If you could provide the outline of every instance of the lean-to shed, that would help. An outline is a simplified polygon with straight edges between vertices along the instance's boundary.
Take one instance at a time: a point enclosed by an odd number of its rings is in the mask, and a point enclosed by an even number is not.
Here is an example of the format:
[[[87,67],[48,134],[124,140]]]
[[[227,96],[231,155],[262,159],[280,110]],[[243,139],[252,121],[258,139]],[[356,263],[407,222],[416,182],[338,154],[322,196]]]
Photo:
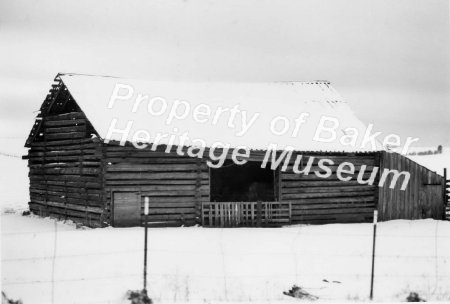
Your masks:
[[[150,209],[148,222],[153,225],[255,226],[309,223],[364,222],[372,219],[374,209],[378,209],[380,220],[399,219],[442,218],[444,213],[443,178],[399,154],[383,151],[379,143],[367,149],[360,149],[361,135],[353,146],[338,139],[330,143],[314,141],[313,137],[322,116],[333,117],[339,121],[338,137],[348,135],[344,129],[350,127],[363,134],[367,127],[358,120],[342,97],[325,81],[269,83],[180,83],[154,82],[106,77],[69,74],[58,74],[50,91],[43,103],[26,143],[30,183],[30,210],[36,214],[74,220],[93,227],[141,225],[144,220],[143,211],[144,199],[148,197]],[[286,171],[261,166],[270,143],[277,143],[278,157],[286,147],[292,147],[294,151]],[[401,178],[393,189],[377,186],[384,168],[410,172],[410,181],[405,191],[400,190]],[[157,133],[174,135],[174,142],[169,137],[160,138],[158,147],[138,149],[133,146],[138,130],[147,130],[151,136],[150,143],[156,138]],[[207,161],[218,162],[208,153],[218,142],[231,144],[225,162],[218,168],[209,168]],[[192,157],[186,154],[192,145],[182,145],[179,138],[186,131],[190,139],[201,139],[207,145],[202,157]],[[232,161],[232,150],[241,146],[249,147],[251,151],[247,164],[237,165]],[[349,181],[340,180],[336,170],[344,161],[354,164],[355,172]],[[191,109],[186,116],[180,107],[176,116],[169,123],[168,116],[176,101],[186,101]],[[318,164],[323,159],[331,160],[331,175],[325,179],[314,173],[324,171]],[[292,169],[297,155],[303,155],[298,168],[305,169],[311,159],[310,174],[296,174]],[[295,123],[301,113],[308,113],[307,121],[296,130]],[[373,175],[375,180],[373,185],[356,181],[359,174],[365,182]],[[278,134],[271,133],[270,126],[275,117],[280,117],[274,127]],[[256,113],[260,114],[249,128],[250,120]],[[201,110],[202,116],[193,114],[196,108]],[[219,107],[223,113],[214,121]],[[239,110],[231,120],[232,108]],[[111,98],[115,94],[120,97],[112,103]],[[388,186],[393,176],[389,175],[386,180]],[[117,84],[122,84],[122,89],[115,91]],[[288,130],[281,136],[288,121]],[[154,107],[148,107],[153,97]],[[165,109],[161,99],[167,102]],[[216,157],[222,151],[216,149]]]

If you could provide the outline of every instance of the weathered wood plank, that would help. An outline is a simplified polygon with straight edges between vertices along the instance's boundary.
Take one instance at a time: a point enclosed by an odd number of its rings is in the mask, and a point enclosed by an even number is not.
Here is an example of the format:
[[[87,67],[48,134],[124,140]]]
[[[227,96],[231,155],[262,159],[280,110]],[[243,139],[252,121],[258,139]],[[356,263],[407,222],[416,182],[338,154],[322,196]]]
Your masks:
[[[323,209],[344,208],[374,208],[375,206],[374,202],[360,202],[356,204],[354,203],[339,203],[317,204],[292,204],[292,210],[312,210]]]
[[[44,121],[52,121],[67,120],[78,119],[82,118],[86,119],[86,117],[84,113],[82,112],[72,112],[68,113],[54,115],[51,115],[45,116]]]
[[[340,214],[342,215],[325,215],[321,214],[319,215],[313,215],[293,216],[293,223],[304,224],[315,224],[338,223],[351,223],[370,222],[371,218],[369,214],[365,215],[364,214],[346,215]]]
[[[68,156],[53,156],[39,157],[35,157],[29,158],[29,162],[32,164],[41,163],[47,163],[64,162],[68,162],[89,161],[100,161],[100,157],[101,156],[93,154],[95,155],[90,155]]]
[[[329,203],[350,202],[374,202],[374,197],[372,194],[371,196],[355,197],[351,197],[329,198],[321,198],[299,199],[291,199],[292,204],[314,204]]]
[[[100,161],[95,161],[91,162],[87,161],[88,162],[83,161],[82,162],[78,162],[60,163],[46,163],[28,164],[29,168],[78,168],[80,164],[84,167],[98,167],[102,164],[101,163]]]
[[[180,222],[180,224],[184,222],[190,222],[195,219],[195,214],[193,213],[186,213],[184,214],[165,214],[149,215],[149,221],[167,221],[167,220]]]
[[[165,214],[166,215],[175,214],[179,215],[182,214],[186,214],[195,213],[195,207],[188,208],[178,207],[173,207],[169,208],[153,208],[149,209],[149,214],[152,215],[161,215]]]
[[[63,180],[60,178],[52,180],[46,180],[41,176],[34,176],[30,181],[30,185],[52,185],[68,187],[73,187],[76,189],[80,189],[80,187],[83,189],[96,189],[100,188],[100,183],[98,182],[94,182],[72,181],[67,181]],[[75,179],[79,181],[79,178]]]
[[[176,203],[170,202],[162,202],[160,203],[156,202],[152,202],[150,206],[149,210],[152,210],[152,208],[195,208],[196,203],[193,201],[187,201],[185,202],[174,202]]]
[[[107,180],[122,180],[131,179],[135,180],[146,179],[144,180],[153,179],[196,179],[197,173],[179,172],[155,173],[123,173],[117,172],[113,174],[107,174],[106,177]],[[202,179],[207,179],[209,175],[205,172],[200,174]]]
[[[136,149],[130,149],[129,151],[123,152],[107,152],[106,156],[108,159],[111,158],[165,158],[181,158],[192,159],[191,157],[187,156],[180,156],[175,153],[169,153],[153,151],[148,150],[148,151]]]
[[[316,174],[303,175],[301,174],[282,174],[282,181],[299,180],[305,181],[310,180],[340,180],[337,175],[338,174],[332,174],[328,177],[325,178],[317,176]],[[352,177],[352,180],[357,180],[358,175],[356,174],[343,174],[343,177]],[[362,176],[364,181],[370,178],[371,174],[370,173],[366,173]]]
[[[340,186],[318,187],[307,187],[309,186],[302,187],[286,188],[282,188],[283,196],[284,194],[305,193],[331,193],[350,192],[369,191],[373,191],[378,190],[378,187],[374,186],[366,186],[362,185],[350,186],[343,185],[345,186]]]
[[[82,193],[78,192],[70,192],[66,190],[68,189],[57,190],[57,191],[49,189],[50,187],[42,189],[31,187],[30,189],[30,193],[34,193],[36,194],[45,196],[46,195],[50,195],[57,196],[61,198],[77,198],[86,199],[94,201],[99,201],[100,199],[100,193],[90,193],[86,192]]]
[[[177,197],[181,196],[186,197],[190,197],[194,198],[197,193],[197,190],[178,190],[156,191],[148,191],[141,189],[137,188],[134,188],[134,191],[139,191],[140,195],[143,196],[153,197],[156,199],[159,197]],[[198,193],[202,196],[207,196],[209,193],[209,189],[199,190]],[[121,188],[115,188],[115,191],[123,191],[123,189]],[[108,197],[110,196],[109,194]]]
[[[97,175],[102,171],[98,168],[88,167],[84,168],[30,168],[30,173],[34,174],[35,175],[41,174],[70,175]]]
[[[77,125],[85,125],[87,121],[85,120],[87,119],[80,119],[60,120],[44,120],[43,123],[44,127],[59,127]]]
[[[312,165],[317,166],[320,160],[323,159],[332,160],[333,164],[326,162],[325,166],[330,166],[334,165],[339,166],[341,163],[346,162],[352,163],[355,166],[367,165],[368,166],[376,166],[374,157],[360,157],[340,155],[338,156],[315,156]],[[308,162],[311,156],[303,155],[302,160],[305,167]],[[296,157],[292,156],[289,164],[292,165],[295,163]]]
[[[316,165],[310,167],[310,171],[308,171],[312,173],[315,172],[324,172],[324,170],[320,167]],[[285,171],[283,171],[283,174],[297,174],[293,172],[293,166],[289,165]],[[330,166],[325,166],[330,169],[334,173],[336,172],[339,167],[338,165],[334,165]],[[372,172],[375,166],[365,166],[364,171],[368,173]],[[357,173],[361,171],[362,165],[354,165],[355,171],[354,169],[355,173]],[[300,166],[299,170],[303,170],[304,168]],[[346,165],[345,169],[350,169]]]
[[[196,171],[197,167],[195,163],[191,164],[161,164],[163,165],[155,164],[118,164],[110,165],[106,166],[107,172],[128,172],[132,171],[145,172],[171,171]],[[207,170],[208,168],[206,164],[202,164],[201,167],[202,170]]]
[[[46,146],[32,146],[29,150],[29,152],[33,152],[54,151],[75,150],[81,150],[94,149],[99,147],[102,145],[99,143],[93,142],[90,142],[86,143],[82,143],[74,145],[55,145],[44,147]]]
[[[121,187],[122,186],[133,185],[136,187],[144,186],[149,185],[153,186],[154,185],[193,185],[197,184],[195,180],[190,179],[188,180],[107,180],[105,185],[108,189],[108,191],[111,190],[116,189],[117,186]],[[207,179],[204,179],[200,181],[202,185],[208,185],[209,183]]]
[[[61,185],[54,185],[50,184],[50,180],[46,182],[38,183],[31,183],[30,185],[30,189],[43,190],[55,191],[64,192],[69,192],[79,193],[82,189],[85,193],[92,194],[100,194],[102,191],[98,189],[82,188],[80,188],[81,184],[77,186],[64,185],[64,182],[61,183]]]
[[[106,161],[112,163],[113,165],[120,164],[125,164],[132,165],[141,164],[145,165],[150,164],[194,164],[197,162],[197,158],[135,158],[129,157],[121,158],[113,157],[115,158],[110,157],[106,157]]]
[[[316,180],[310,180],[304,181],[300,179],[298,180],[286,180],[282,181],[282,185],[283,189],[288,188],[299,188],[312,187],[310,188],[317,187],[329,187],[352,186],[356,186],[358,185],[362,187],[367,186],[366,184],[361,184],[356,180],[345,181],[337,180],[339,181],[323,179],[315,181]]]
[[[150,197],[150,203],[161,203],[161,204],[166,202],[171,203],[186,202],[191,202],[195,203],[196,199],[195,197]],[[209,198],[205,197],[201,197],[200,200],[202,202],[207,202]]]
[[[191,184],[186,184],[176,185],[172,184],[164,185],[166,184],[156,185],[132,185],[134,186],[126,185],[115,185],[114,187],[115,191],[131,191],[136,192],[143,191],[141,192],[160,191],[166,192],[169,191],[193,191],[197,189],[195,182]],[[209,185],[205,183],[198,189],[205,192],[209,191]]]
[[[43,195],[31,192],[30,193],[30,199],[33,201],[38,201],[40,200],[45,201],[46,199],[52,201],[60,203],[71,203],[76,205],[85,206],[83,205],[94,206],[102,206],[102,204],[99,197],[94,197],[88,200],[84,199],[69,197],[64,197],[57,195],[52,195],[48,194],[48,193]]]
[[[42,160],[43,158],[47,159],[50,157],[59,157],[63,159],[66,156],[80,156],[89,155],[93,156],[94,155],[100,158],[100,154],[99,156],[95,149],[90,149],[86,150],[73,150],[59,151],[37,152],[29,152],[27,156],[24,157],[24,159],[37,160]]]
[[[374,191],[370,190],[372,191],[349,192],[343,192],[339,193],[337,192],[329,193],[325,192],[313,193],[301,193],[287,194],[283,194],[284,200],[300,199],[307,198],[318,198],[349,197],[358,197],[369,196],[373,197],[374,195]]]
[[[102,213],[103,209],[102,208],[90,207],[82,206],[74,204],[69,204],[71,203],[64,204],[60,202],[48,201],[43,201],[33,200],[30,204],[35,204],[43,206],[48,206],[57,207],[63,209],[77,210],[78,211],[94,213]]]
[[[74,145],[86,143],[94,143],[99,139],[85,138],[77,138],[79,139],[74,139],[58,140],[47,142],[34,142],[29,145],[32,147],[48,147],[57,146]]]
[[[62,126],[56,127],[50,127],[44,128],[44,133],[67,133],[80,132],[85,133],[86,131],[86,125],[79,125],[81,126],[73,125],[75,126],[71,126],[61,127]]]
[[[373,212],[373,208],[338,208],[334,209],[313,209],[315,210],[307,209],[300,210],[296,209],[293,209],[292,212],[293,216],[302,215],[329,215],[350,214],[357,214],[358,216],[363,215],[369,215]]]
[[[86,136],[86,132],[68,132],[66,133],[45,133],[44,136],[48,141],[65,139],[80,138],[82,138]]]
[[[40,181],[38,180],[59,181],[67,181],[82,182],[86,182],[99,183],[99,178],[97,177],[87,176],[67,175],[39,175],[29,174],[30,181],[31,180],[35,180]]]

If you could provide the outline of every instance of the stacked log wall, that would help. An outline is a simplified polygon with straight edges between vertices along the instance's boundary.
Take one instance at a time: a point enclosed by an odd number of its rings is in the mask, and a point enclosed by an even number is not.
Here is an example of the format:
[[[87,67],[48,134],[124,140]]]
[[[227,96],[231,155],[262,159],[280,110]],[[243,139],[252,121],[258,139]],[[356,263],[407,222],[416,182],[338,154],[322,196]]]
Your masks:
[[[111,144],[105,146],[105,187],[107,202],[106,206],[108,216],[107,220],[112,224],[113,208],[113,192],[136,192],[141,200],[141,219],[144,220],[144,198],[149,196],[150,204],[150,214],[147,219],[153,226],[166,226],[193,225],[200,222],[201,202],[209,200],[209,170],[204,159],[195,158],[177,155],[174,147],[170,153],[164,153],[165,147],[161,145],[155,152],[147,148],[140,150],[131,145],[122,146]]]
[[[61,114],[42,117],[42,125],[39,131],[40,139],[30,143],[28,155],[24,158],[28,159],[30,186],[30,209],[33,213],[43,216],[50,216],[62,219],[69,219],[93,227],[103,226],[102,216],[104,208],[104,200],[102,180],[101,155],[102,144],[89,138],[86,132],[87,120],[84,114],[80,112]]]
[[[378,164],[377,155],[373,153],[302,153],[298,152],[293,154],[289,165],[286,171],[281,173],[281,201],[290,201],[292,208],[292,224],[313,224],[359,222],[371,221],[373,217],[373,211],[376,205],[378,188],[376,182],[372,185],[359,184],[356,179],[363,165],[367,165],[363,179],[368,180],[374,168]],[[297,155],[303,155],[301,170],[308,162],[310,157],[315,157],[309,175],[294,173],[292,169]],[[344,177],[353,176],[350,181],[341,181],[335,173],[339,165],[344,162],[351,162],[355,167],[355,174],[343,174]],[[327,159],[333,161],[334,165],[324,164],[332,170],[331,176],[326,178],[318,177],[314,172],[326,173],[317,165],[321,159]]]

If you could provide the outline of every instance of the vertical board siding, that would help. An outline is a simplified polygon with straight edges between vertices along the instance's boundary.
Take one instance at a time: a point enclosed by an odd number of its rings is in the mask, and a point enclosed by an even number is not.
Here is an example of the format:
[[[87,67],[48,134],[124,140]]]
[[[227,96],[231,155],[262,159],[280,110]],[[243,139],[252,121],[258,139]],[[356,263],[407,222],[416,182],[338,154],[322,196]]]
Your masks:
[[[377,190],[375,185],[359,184],[356,179],[362,165],[367,165],[364,175],[364,180],[368,179],[376,164],[376,154],[372,153],[361,154],[339,153],[327,154],[293,153],[291,160],[290,165],[285,172],[281,172],[281,195],[282,201],[290,201],[292,208],[292,223],[302,223],[311,224],[357,222],[364,222],[372,220],[375,206],[376,194]],[[350,181],[342,181],[337,177],[336,172],[339,165],[344,162],[349,162],[355,165],[355,173]],[[305,167],[310,157],[315,157],[309,175],[293,173],[292,167],[298,154],[303,155],[302,163]],[[329,178],[324,178],[316,176],[315,172],[325,173],[318,165],[319,159],[328,159],[333,161],[333,165],[325,165],[332,170],[332,174]]]
[[[379,204],[378,208],[380,220],[407,219],[420,219],[427,218],[442,219],[444,214],[444,205],[442,191],[443,178],[440,175],[418,164],[404,156],[396,153],[381,152],[380,171],[380,175],[385,168],[391,170],[406,171],[410,173],[410,178],[409,183],[405,190],[400,190],[403,181],[403,177],[399,178],[394,189],[389,188],[392,178],[392,173],[388,176],[383,186],[379,188]]]

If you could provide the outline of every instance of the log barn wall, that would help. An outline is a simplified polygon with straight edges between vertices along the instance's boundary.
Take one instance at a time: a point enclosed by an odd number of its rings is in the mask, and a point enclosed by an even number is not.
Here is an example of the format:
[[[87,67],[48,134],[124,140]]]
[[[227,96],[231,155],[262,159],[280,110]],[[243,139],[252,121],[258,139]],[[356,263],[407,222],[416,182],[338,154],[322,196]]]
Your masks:
[[[150,196],[150,210],[149,221],[156,225],[159,223],[163,225],[199,224],[201,203],[210,201],[209,169],[206,163],[208,157],[201,159],[177,155],[174,147],[171,153],[164,153],[165,147],[159,147],[157,151],[152,151],[148,148],[139,150],[131,146],[106,145],[106,167],[105,180],[107,204],[106,208],[109,214],[108,221],[112,221],[112,200],[114,192],[136,192],[141,199],[141,216],[143,220],[143,196]],[[377,198],[378,190],[376,185],[361,185],[356,180],[356,176],[363,164],[367,166],[364,176],[365,181],[369,178],[378,160],[376,153],[332,153],[309,153],[304,155],[304,164],[311,157],[316,157],[309,175],[300,175],[292,172],[292,167],[296,154],[291,158],[291,164],[286,172],[281,172],[279,180],[275,179],[275,186],[279,186],[279,200],[285,202],[292,202],[292,223],[306,223],[311,224],[341,222],[358,222],[371,221]],[[356,166],[356,171],[351,181],[344,182],[339,180],[336,175],[337,166],[344,161],[352,162]],[[319,171],[318,161],[323,158],[334,160],[334,165],[329,167],[333,170],[333,174],[328,178],[317,177],[314,172]],[[249,160],[261,162],[264,158],[265,151],[252,151]],[[228,153],[227,158],[232,158]],[[209,155],[206,150],[205,156]]]
[[[148,148],[140,150],[131,146],[105,145],[105,177],[106,207],[108,214],[108,221],[112,223],[113,208],[112,204],[113,192],[136,192],[141,201],[141,219],[144,219],[143,215],[144,197],[148,196],[150,200],[149,222],[154,225],[193,225],[200,222],[201,202],[209,200],[209,174],[205,159],[194,158],[178,155],[173,148],[171,153],[164,153],[165,147],[161,146],[156,151],[152,151]]]
[[[88,121],[83,112],[71,112],[71,113],[47,115],[42,118],[40,132],[40,138],[30,143],[28,155],[23,158],[28,159],[30,186],[30,198],[29,207],[32,212],[44,216],[51,216],[63,219],[69,219],[95,227],[101,226],[103,222],[102,216],[104,203],[102,177],[102,144],[98,141],[88,138],[87,131]]]
[[[381,156],[380,165],[380,172],[385,168],[398,170],[399,172],[406,171],[410,173],[410,178],[408,186],[404,191],[400,190],[400,186],[403,181],[403,176],[398,181],[394,189],[390,189],[389,186],[392,180],[392,174],[389,175],[383,187],[379,187],[379,196],[380,202],[378,206],[379,215],[382,220],[405,219],[421,219],[426,218],[443,219],[444,215],[444,204],[442,191],[443,177],[436,173],[422,166],[402,155],[395,153],[390,153],[384,151],[379,152]]]
[[[378,188],[375,183],[372,185],[364,185],[357,182],[356,178],[363,164],[367,166],[363,176],[364,180],[368,180],[374,168],[377,164],[377,155],[373,153],[299,153],[292,155],[290,165],[286,171],[281,173],[281,201],[290,201],[292,208],[292,223],[316,224],[329,223],[362,222],[371,221],[373,217],[373,211],[376,205]],[[340,181],[336,175],[336,169],[342,162],[349,162],[355,165],[355,173],[350,181]],[[293,173],[292,169],[296,155],[303,155],[302,162],[305,167],[310,157],[315,157],[309,175]],[[317,166],[320,159],[328,159],[333,161],[333,165],[327,165],[332,171],[332,175],[327,178],[318,177],[314,172],[326,173]],[[343,174],[344,178],[349,175]]]
[[[209,158],[192,158],[176,154],[174,147],[170,153],[164,153],[165,146],[160,146],[155,152],[148,149],[138,150],[131,145],[123,146],[103,143],[82,137],[74,138],[72,132],[60,133],[59,138],[47,137],[44,141],[32,143],[27,157],[30,169],[30,209],[35,213],[80,221],[91,226],[100,226],[113,223],[113,192],[135,192],[141,200],[141,219],[143,220],[143,200],[146,195],[150,200],[150,210],[149,221],[155,225],[171,226],[198,224],[200,220],[201,202],[210,202],[209,168],[206,163]],[[286,171],[280,173],[274,184],[279,191],[278,200],[292,203],[291,223],[316,224],[329,223],[366,222],[372,220],[374,207],[378,206],[380,220],[432,218],[440,219],[443,215],[442,188],[442,177],[399,154],[382,152],[370,153],[307,153],[295,152]],[[394,189],[389,188],[392,177],[388,176],[384,187],[378,187],[378,181],[384,168],[411,172],[410,183],[405,192],[400,190],[401,178]],[[75,119],[78,126],[83,124],[82,112],[47,116],[44,120],[44,134],[55,134],[49,130]],[[343,162],[351,162],[357,168],[350,181],[340,181],[336,175],[336,169]],[[315,158],[309,175],[295,174],[292,170],[296,155],[303,155],[302,170],[311,156]],[[375,166],[380,167],[373,185],[364,185],[357,182],[356,177],[363,165],[367,166],[362,179],[368,180]],[[316,177],[315,172],[325,173],[317,166],[320,159],[333,160],[333,165],[326,165],[333,171],[329,178]],[[266,151],[253,151],[249,160],[262,162]]]

